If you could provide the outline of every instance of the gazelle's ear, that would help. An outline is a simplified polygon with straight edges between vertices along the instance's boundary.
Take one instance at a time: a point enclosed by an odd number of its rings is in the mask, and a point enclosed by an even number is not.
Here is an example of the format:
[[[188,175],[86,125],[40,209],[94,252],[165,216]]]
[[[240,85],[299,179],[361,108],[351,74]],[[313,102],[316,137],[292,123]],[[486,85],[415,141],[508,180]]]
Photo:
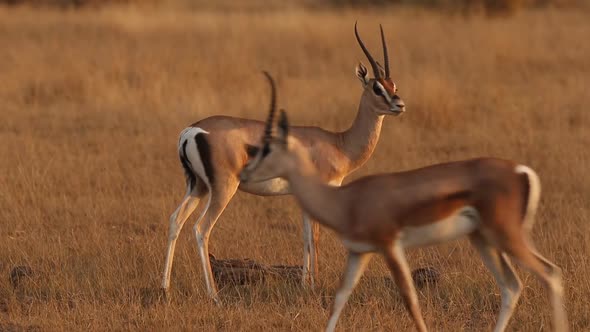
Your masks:
[[[362,63],[360,60],[357,66],[355,71],[358,78],[361,82],[364,88],[365,87],[366,87],[369,82],[368,70],[367,69]]]
[[[289,126],[287,116],[285,110],[280,109],[280,115],[278,123],[278,127],[279,139],[285,143],[286,145],[287,141],[288,133],[288,128]]]

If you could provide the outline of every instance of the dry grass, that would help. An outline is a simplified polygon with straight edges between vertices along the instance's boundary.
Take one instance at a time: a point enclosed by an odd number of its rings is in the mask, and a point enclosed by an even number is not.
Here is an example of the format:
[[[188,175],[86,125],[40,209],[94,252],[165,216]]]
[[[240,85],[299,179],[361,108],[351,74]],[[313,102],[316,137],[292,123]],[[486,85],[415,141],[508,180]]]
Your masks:
[[[240,14],[127,11],[63,12],[0,9],[0,287],[0,330],[162,330],[316,330],[323,325],[343,266],[343,249],[330,232],[322,233],[320,257],[321,284],[317,293],[308,293],[292,283],[273,281],[258,285],[223,288],[224,307],[217,308],[207,299],[189,222],[179,241],[172,279],[172,302],[161,304],[157,297],[164,260],[168,218],[183,194],[184,182],[175,149],[179,130],[196,120],[216,113],[264,119],[268,101],[267,85],[259,71],[266,68],[278,78],[281,105],[288,109],[293,122],[343,130],[353,118],[361,91],[352,68],[363,57],[353,37],[352,26],[357,18],[367,43],[378,50],[378,22],[382,22],[390,40],[393,73],[409,111],[401,118],[387,118],[375,156],[353,178],[367,173],[407,169],[432,163],[484,155],[512,158],[533,166],[541,175],[545,193],[533,235],[541,252],[564,268],[567,306],[574,331],[590,331],[589,198],[590,190],[589,116],[590,54],[588,12],[544,11],[518,15],[506,20],[461,19],[407,10],[372,12],[313,12],[299,11]],[[409,253],[411,266],[433,265],[444,273],[439,286],[421,291],[420,300],[429,327],[436,331],[479,331],[491,328],[501,300],[492,279],[465,240]],[[302,257],[300,213],[290,198],[261,198],[238,193],[212,233],[211,250],[218,258],[250,258],[270,264],[299,264]],[[339,326],[348,330],[405,330],[413,327],[381,261],[375,259],[345,310]],[[550,323],[549,302],[539,283],[530,274],[520,271],[526,287],[510,329],[518,331],[548,330]],[[9,275],[14,266],[30,266],[17,286],[11,285]]]

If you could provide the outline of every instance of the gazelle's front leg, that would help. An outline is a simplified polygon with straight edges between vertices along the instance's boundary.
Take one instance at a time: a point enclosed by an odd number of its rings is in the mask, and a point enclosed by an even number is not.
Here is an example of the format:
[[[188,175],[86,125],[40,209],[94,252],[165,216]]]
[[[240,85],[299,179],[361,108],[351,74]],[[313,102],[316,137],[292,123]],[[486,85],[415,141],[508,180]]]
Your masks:
[[[326,332],[334,331],[340,315],[352,291],[360,279],[367,266],[368,263],[373,254],[371,253],[359,253],[349,252],[347,264],[345,273],[342,279],[342,283],[336,294],[332,308],[330,319],[326,328]]]

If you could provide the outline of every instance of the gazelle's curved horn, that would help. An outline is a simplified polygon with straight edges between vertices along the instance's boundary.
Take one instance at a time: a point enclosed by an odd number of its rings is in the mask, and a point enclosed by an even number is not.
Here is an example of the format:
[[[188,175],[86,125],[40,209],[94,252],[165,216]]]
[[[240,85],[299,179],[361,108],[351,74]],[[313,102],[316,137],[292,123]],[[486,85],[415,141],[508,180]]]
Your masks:
[[[277,123],[281,137],[280,138],[284,140],[284,143],[286,143],[289,130],[289,124],[286,112],[283,108],[280,111],[278,123]]]
[[[264,139],[271,138],[272,134],[272,127],[273,123],[274,115],[276,111],[276,86],[274,81],[271,75],[267,71],[263,71],[263,73],[267,78],[270,84],[271,88],[271,98],[269,114],[265,125],[264,134]]]
[[[355,22],[355,35],[359,45],[365,54],[370,63],[373,70],[373,73],[376,79],[380,79],[380,75],[378,67],[375,61],[365,46],[360,37],[357,28],[357,22]]]
[[[390,78],[389,61],[388,56],[388,52],[386,43],[382,26],[380,23],[380,28],[382,43],[383,52],[384,58],[385,74],[385,78]]]

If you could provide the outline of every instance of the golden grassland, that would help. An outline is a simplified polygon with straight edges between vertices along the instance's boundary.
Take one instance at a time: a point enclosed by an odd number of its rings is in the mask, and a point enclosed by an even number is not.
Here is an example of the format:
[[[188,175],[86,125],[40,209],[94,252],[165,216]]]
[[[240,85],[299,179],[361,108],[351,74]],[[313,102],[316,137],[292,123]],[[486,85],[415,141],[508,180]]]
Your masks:
[[[280,280],[245,286],[227,286],[220,292],[225,306],[216,308],[206,296],[190,220],[179,238],[172,278],[172,300],[166,305],[158,297],[167,239],[168,219],[184,193],[184,182],[176,151],[177,135],[186,125],[212,114],[223,114],[263,119],[268,109],[268,88],[260,70],[269,70],[278,80],[280,106],[287,108],[292,123],[322,126],[336,131],[346,128],[354,117],[362,89],[353,72],[357,61],[364,58],[353,37],[353,24],[357,19],[366,42],[379,57],[378,23],[383,23],[390,45],[392,73],[409,110],[402,117],[387,118],[373,158],[348,180],[365,174],[408,169],[439,162],[478,156],[495,156],[514,159],[532,166],[541,174],[544,192],[533,236],[541,252],[563,268],[570,323],[574,331],[590,331],[590,237],[588,200],[590,192],[590,118],[588,114],[590,77],[590,26],[587,10],[535,11],[500,20],[454,17],[407,9],[332,12],[299,10],[239,13],[114,10],[63,12],[0,8],[0,330],[257,330],[318,330],[326,323],[329,307],[344,265],[344,250],[333,234],[323,231],[320,246],[320,286],[314,293]],[[438,285],[420,290],[419,298],[428,326],[435,331],[490,331],[499,310],[499,290],[465,239],[450,244],[408,252],[412,268],[431,265],[444,273]],[[211,250],[218,258],[250,258],[270,264],[301,264],[302,244],[300,213],[291,197],[264,198],[238,193],[212,233]],[[375,259],[346,307],[338,327],[347,330],[413,330],[413,325],[381,259]],[[547,294],[533,276],[519,269],[525,288],[509,329],[516,331],[549,330],[551,320]],[[33,273],[14,286],[8,276],[16,266],[29,266]]]

